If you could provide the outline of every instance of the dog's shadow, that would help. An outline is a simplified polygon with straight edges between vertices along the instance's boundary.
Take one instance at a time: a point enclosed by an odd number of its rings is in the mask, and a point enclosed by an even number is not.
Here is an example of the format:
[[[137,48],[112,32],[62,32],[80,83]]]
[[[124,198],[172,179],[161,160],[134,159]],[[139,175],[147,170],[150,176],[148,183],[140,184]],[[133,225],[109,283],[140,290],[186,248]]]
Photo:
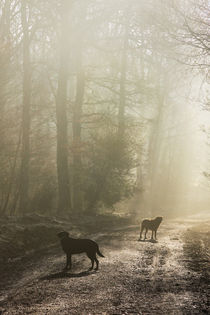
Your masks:
[[[138,239],[139,242],[147,242],[154,243],[158,243],[158,241],[153,239],[148,239],[144,240],[142,239]]]
[[[97,272],[95,271],[87,271],[76,273],[69,273],[65,271],[60,271],[62,272],[52,273],[47,275],[40,278],[38,279],[42,281],[43,280],[49,280],[65,278],[77,278],[89,276]]]

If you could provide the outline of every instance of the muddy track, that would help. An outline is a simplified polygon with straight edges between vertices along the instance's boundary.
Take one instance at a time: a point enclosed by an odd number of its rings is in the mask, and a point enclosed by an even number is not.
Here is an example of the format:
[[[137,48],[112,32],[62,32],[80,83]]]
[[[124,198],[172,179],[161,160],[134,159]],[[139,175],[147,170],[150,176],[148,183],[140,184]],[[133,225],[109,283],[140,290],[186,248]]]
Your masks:
[[[18,274],[14,274],[14,280],[9,282],[6,288],[2,288],[1,295],[1,314],[50,314],[54,315],[61,314],[98,314],[203,314],[208,313],[208,302],[209,296],[208,285],[205,274],[205,281],[202,282],[202,270],[191,268],[188,262],[192,262],[192,258],[185,248],[189,249],[190,243],[193,247],[193,234],[187,240],[187,246],[185,242],[185,232],[193,223],[181,224],[177,222],[168,222],[161,225],[158,235],[158,243],[144,242],[138,242],[139,230],[137,226],[132,226],[102,234],[92,235],[92,238],[98,241],[105,258],[100,258],[100,271],[87,272],[91,262],[83,255],[73,256],[73,271],[66,273],[60,272],[65,262],[65,258],[59,246],[52,248],[45,254],[25,262],[25,268],[20,269]]]

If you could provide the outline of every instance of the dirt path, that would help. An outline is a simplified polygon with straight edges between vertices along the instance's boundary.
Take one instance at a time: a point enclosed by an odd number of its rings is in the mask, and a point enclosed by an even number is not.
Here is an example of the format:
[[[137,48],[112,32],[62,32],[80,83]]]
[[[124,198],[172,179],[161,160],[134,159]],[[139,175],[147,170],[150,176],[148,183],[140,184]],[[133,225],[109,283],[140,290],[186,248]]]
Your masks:
[[[74,256],[72,273],[64,273],[60,272],[64,264],[65,259],[59,246],[49,252],[43,257],[27,263],[27,270],[23,272],[20,278],[2,292],[0,314],[40,314],[48,314],[52,315],[63,314],[73,315],[92,314],[172,314],[207,314],[209,310],[208,300],[209,296],[208,285],[208,278],[209,274],[208,261],[199,254],[199,258],[203,264],[200,268],[196,265],[197,269],[192,267],[193,258],[197,262],[196,257],[189,255],[193,251],[189,248],[197,241],[196,232],[191,229],[187,239],[184,233],[194,223],[190,222],[183,224],[177,222],[168,222],[161,225],[158,237],[158,243],[144,242],[137,242],[139,231],[137,225],[105,234],[92,235],[93,239],[98,240],[101,250],[107,258],[100,258],[100,270],[96,272],[84,272],[90,265],[89,259],[82,255]],[[209,237],[207,243],[203,240],[200,246],[209,246]],[[206,275],[202,274],[205,269]]]

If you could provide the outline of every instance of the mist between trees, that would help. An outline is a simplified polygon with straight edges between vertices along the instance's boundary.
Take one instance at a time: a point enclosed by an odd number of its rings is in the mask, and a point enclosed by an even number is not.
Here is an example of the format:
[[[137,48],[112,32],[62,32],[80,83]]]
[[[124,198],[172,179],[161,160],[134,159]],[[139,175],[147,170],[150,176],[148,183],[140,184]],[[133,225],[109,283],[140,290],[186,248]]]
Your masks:
[[[29,0],[3,0],[0,4],[0,207],[0,215],[21,215],[32,211],[48,215],[55,214],[62,216],[78,213],[95,214],[104,209],[116,211],[118,202],[131,198],[127,211],[152,215],[160,212],[168,215],[196,210],[205,210],[209,200],[208,124],[209,120],[208,81],[207,72],[209,60],[209,13],[208,1],[202,0],[194,1],[124,0],[115,1],[89,0]]]

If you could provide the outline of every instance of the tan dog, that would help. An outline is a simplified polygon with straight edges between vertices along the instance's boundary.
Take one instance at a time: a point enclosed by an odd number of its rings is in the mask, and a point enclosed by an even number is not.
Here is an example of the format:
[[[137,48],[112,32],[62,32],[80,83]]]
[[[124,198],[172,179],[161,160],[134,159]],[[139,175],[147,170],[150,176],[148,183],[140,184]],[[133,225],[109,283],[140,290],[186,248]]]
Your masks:
[[[155,236],[155,241],[157,238],[156,239],[157,230],[158,228],[163,219],[162,217],[156,217],[156,218],[152,220],[144,219],[141,224],[141,228],[139,240],[141,240],[142,236],[142,232],[143,232],[145,228],[145,233],[144,240],[148,237],[146,237],[148,230],[150,230],[152,231],[151,239],[154,240],[153,235],[154,232]]]

